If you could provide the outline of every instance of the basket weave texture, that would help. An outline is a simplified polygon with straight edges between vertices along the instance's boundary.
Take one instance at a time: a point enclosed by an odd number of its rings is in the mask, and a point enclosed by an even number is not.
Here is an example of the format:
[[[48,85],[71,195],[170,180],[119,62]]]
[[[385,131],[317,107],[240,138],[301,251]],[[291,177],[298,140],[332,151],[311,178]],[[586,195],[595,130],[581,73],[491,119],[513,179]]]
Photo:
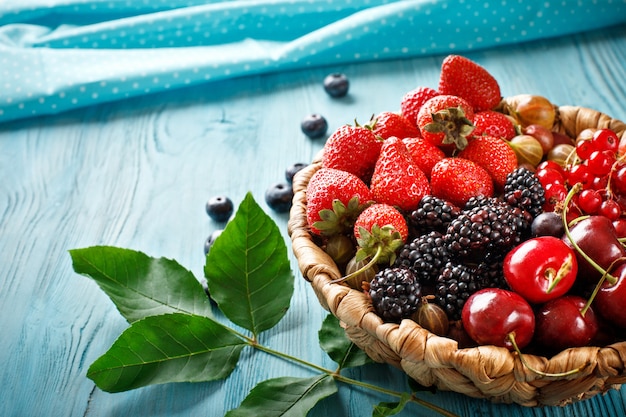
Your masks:
[[[525,354],[525,359],[533,368],[548,373],[559,373],[582,367],[582,371],[566,377],[544,377],[531,371],[522,364],[518,355],[503,348],[492,346],[481,346],[461,349],[455,340],[435,335],[411,320],[403,320],[400,324],[386,323],[376,314],[367,296],[361,291],[354,290],[341,283],[330,283],[343,275],[335,263],[314,241],[309,231],[306,218],[306,189],[311,176],[321,168],[321,151],[309,166],[299,172],[293,181],[294,197],[288,227],[293,249],[302,275],[311,285],[322,307],[337,317],[351,340],[377,362],[387,363],[399,368],[423,386],[433,386],[441,390],[452,391],[498,403],[514,403],[525,406],[561,406],[593,396],[619,386],[626,381],[626,341],[602,347],[584,347],[567,349],[550,358]],[[574,106],[555,106],[557,116],[553,130],[575,138],[585,128],[611,128],[621,138],[626,130],[626,124],[592,109]],[[503,105],[510,99],[504,98]]]

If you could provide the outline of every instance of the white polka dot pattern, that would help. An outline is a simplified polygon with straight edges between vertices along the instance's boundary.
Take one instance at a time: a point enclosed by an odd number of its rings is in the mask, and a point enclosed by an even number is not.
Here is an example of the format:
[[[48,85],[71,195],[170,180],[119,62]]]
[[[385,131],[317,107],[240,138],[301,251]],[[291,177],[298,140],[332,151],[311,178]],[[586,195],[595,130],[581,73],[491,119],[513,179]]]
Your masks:
[[[54,113],[80,107],[224,78],[313,66],[444,53],[454,53],[568,34],[626,22],[626,0],[561,1],[507,0],[408,1],[356,0],[341,2],[329,0],[202,1],[198,0],[64,0],[50,7],[50,0],[6,0],[0,4],[0,121]]]

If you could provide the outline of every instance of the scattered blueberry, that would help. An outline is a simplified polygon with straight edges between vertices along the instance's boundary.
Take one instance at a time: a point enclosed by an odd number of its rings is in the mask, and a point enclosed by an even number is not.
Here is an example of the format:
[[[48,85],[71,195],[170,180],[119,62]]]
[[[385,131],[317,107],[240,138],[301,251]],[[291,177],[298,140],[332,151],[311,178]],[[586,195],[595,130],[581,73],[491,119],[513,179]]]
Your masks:
[[[204,246],[204,252],[207,256],[209,252],[211,247],[215,241],[219,236],[222,233],[223,229],[218,229],[213,232],[206,240]]]
[[[232,214],[234,209],[233,203],[228,197],[224,196],[216,196],[211,198],[210,198],[206,204],[206,212],[214,221],[219,222],[224,222],[228,220]]]
[[[265,196],[265,200],[269,207],[273,210],[280,213],[288,212],[291,209],[293,196],[293,190],[291,185],[286,183],[278,183],[273,185],[266,190]]]
[[[294,175],[304,168],[309,165],[306,163],[294,163],[294,164],[287,168],[285,172],[285,177],[288,183],[292,184]]]
[[[349,85],[349,81],[345,74],[339,73],[331,73],[325,77],[323,84],[326,92],[332,97],[338,98],[343,97],[348,93]]]
[[[304,134],[308,137],[313,139],[315,138],[319,138],[325,135],[328,129],[328,124],[326,119],[322,116],[318,114],[311,114],[302,120],[301,125],[301,129]]]

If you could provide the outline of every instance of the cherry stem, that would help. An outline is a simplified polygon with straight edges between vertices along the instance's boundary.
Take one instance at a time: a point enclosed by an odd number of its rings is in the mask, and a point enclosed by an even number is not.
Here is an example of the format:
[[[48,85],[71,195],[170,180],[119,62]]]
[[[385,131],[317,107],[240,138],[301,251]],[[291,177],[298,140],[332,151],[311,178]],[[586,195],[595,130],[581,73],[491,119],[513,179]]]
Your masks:
[[[613,261],[605,273],[604,272],[599,281],[594,288],[589,298],[581,310],[581,314],[583,318],[587,311],[591,306],[595,298],[600,290],[608,275],[608,271],[612,270],[614,266],[626,259],[625,257],[620,257]]]
[[[606,270],[605,270],[585,253],[575,241],[572,236],[570,230],[567,220],[567,215],[569,204],[574,195],[582,189],[582,183],[576,183],[568,193],[564,201],[564,205],[562,213],[561,213],[566,235],[568,239],[577,252],[593,267],[599,272],[613,285],[617,282],[617,278],[612,275]]]
[[[590,362],[587,362],[581,366],[577,368],[565,372],[557,373],[549,373],[538,370],[534,368],[526,361],[524,356],[518,346],[515,340],[515,332],[507,333],[507,338],[511,343],[515,351],[518,355],[523,365],[532,372],[538,375],[545,377],[552,377],[557,378],[566,377],[578,373],[582,371],[590,365]]]
[[[383,244],[378,244],[376,252],[369,262],[365,265],[357,270],[343,277],[330,281],[330,283],[336,283],[343,282],[356,276],[362,273],[375,265],[383,251]]]
[[[567,258],[560,267],[559,270],[555,273],[554,269],[551,268],[546,271],[547,278],[549,281],[549,285],[545,293],[550,293],[558,284],[562,279],[572,271],[573,263],[573,257],[569,254]]]

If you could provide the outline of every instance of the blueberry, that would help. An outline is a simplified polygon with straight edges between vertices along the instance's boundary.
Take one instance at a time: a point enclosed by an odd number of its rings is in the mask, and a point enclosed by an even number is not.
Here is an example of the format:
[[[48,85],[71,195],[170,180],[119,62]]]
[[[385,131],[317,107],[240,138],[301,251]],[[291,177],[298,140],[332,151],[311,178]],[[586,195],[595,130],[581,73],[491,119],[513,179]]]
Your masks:
[[[206,204],[206,212],[214,221],[219,222],[224,222],[228,220],[232,214],[234,209],[234,205],[230,198],[223,196],[216,196],[211,198],[210,198]]]
[[[291,185],[286,183],[278,183],[273,185],[266,190],[265,196],[265,200],[269,207],[273,210],[280,213],[288,212],[291,209],[293,196],[293,190]]]
[[[349,81],[345,74],[339,73],[331,73],[325,77],[323,84],[325,90],[330,96],[335,98],[344,97],[348,93],[349,85]]]
[[[209,253],[210,249],[215,241],[220,235],[223,231],[223,229],[218,229],[213,232],[205,241],[204,248],[204,252],[206,256]]]
[[[328,129],[328,124],[326,119],[322,116],[318,114],[311,114],[302,120],[301,125],[301,129],[304,134],[308,137],[313,139],[315,138],[319,138],[325,135]]]
[[[288,183],[290,184],[293,182],[293,178],[297,172],[298,172],[307,166],[309,165],[305,163],[294,163],[294,164],[287,168],[285,172],[285,177]]]

